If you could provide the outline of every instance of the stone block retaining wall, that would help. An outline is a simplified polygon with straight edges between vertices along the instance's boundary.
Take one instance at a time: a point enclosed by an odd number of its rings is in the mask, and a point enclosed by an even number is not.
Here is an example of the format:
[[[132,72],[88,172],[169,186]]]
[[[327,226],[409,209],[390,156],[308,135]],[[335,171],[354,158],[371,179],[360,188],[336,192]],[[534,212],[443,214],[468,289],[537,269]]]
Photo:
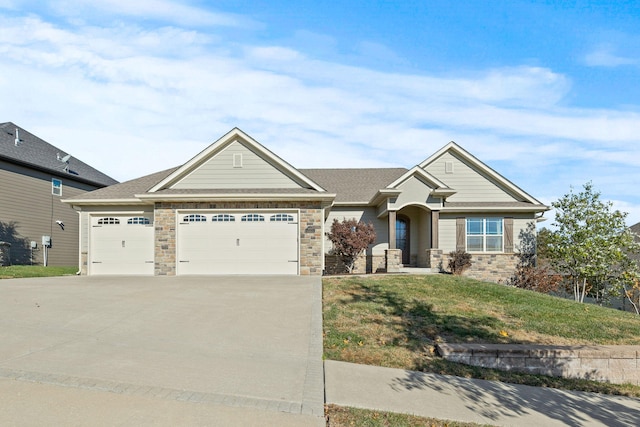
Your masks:
[[[508,371],[513,371],[559,377],[585,379],[620,384],[629,383],[635,385],[640,385],[640,346],[560,346],[497,344],[443,344],[438,344],[438,353],[447,360],[469,365]]]

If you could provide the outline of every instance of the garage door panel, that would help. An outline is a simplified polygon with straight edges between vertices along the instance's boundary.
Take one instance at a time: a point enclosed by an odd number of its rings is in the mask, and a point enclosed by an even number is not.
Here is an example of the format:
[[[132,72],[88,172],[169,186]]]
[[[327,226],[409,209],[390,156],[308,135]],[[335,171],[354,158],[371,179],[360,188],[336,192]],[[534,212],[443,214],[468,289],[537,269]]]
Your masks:
[[[135,217],[128,216],[111,216],[102,226],[96,223],[107,218],[92,218],[92,223],[90,239],[90,262],[89,273],[93,275],[125,274],[134,275],[154,275],[154,231],[152,218],[146,217]],[[149,224],[139,223],[138,220],[147,218]],[[131,224],[132,218],[137,221]]]
[[[179,224],[178,237],[178,274],[298,274],[298,222],[269,221],[270,216],[278,213],[257,211],[248,213],[212,213],[205,215],[207,221],[198,223],[196,233],[193,224]],[[210,221],[211,217],[218,218],[224,216],[227,221]],[[243,216],[247,219],[258,219],[262,217],[265,221],[242,221]],[[296,214],[287,213],[288,218],[297,218]]]

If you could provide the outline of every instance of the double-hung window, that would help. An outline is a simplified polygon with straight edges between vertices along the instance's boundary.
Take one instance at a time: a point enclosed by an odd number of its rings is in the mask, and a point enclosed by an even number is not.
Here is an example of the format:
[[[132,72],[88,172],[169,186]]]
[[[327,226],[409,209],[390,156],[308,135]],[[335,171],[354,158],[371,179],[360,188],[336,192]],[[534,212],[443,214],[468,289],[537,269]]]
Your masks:
[[[58,179],[53,178],[51,182],[52,182],[52,195],[57,196],[62,196],[62,181]]]
[[[496,218],[488,217],[486,218],[467,218],[466,228],[467,248],[468,252],[503,252],[503,218]]]

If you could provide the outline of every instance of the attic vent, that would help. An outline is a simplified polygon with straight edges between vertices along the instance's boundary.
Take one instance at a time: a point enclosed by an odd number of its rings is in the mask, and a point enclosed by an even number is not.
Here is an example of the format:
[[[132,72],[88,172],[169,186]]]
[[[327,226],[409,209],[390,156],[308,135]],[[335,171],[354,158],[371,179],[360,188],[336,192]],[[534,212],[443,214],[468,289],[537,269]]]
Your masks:
[[[446,161],[445,164],[445,173],[449,174],[453,174],[454,172],[454,165],[453,161]]]
[[[242,153],[237,153],[233,154],[233,167],[236,168],[242,168],[243,166],[243,160]]]

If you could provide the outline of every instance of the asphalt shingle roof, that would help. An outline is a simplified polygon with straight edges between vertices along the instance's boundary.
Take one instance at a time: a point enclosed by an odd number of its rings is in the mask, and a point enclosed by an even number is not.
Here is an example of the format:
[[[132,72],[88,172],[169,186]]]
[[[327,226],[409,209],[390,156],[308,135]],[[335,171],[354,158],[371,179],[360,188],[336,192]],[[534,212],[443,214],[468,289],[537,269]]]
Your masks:
[[[300,172],[318,184],[330,193],[336,193],[336,197],[335,202],[368,203],[378,191],[385,188],[409,170],[402,168],[364,168],[362,169],[299,169]]]
[[[119,182],[74,157],[70,157],[68,164],[69,173],[64,170],[66,164],[58,159],[58,155],[63,156],[67,153],[43,140],[11,122],[0,123],[0,159],[56,174],[74,180],[100,186],[107,186]],[[16,135],[16,128],[18,131],[20,143],[17,147],[15,143]]]
[[[120,183],[82,194],[73,198],[75,200],[103,200],[126,199],[130,199],[134,198],[136,194],[141,194],[145,193],[156,184],[161,181],[175,171],[179,167],[176,167]]]

